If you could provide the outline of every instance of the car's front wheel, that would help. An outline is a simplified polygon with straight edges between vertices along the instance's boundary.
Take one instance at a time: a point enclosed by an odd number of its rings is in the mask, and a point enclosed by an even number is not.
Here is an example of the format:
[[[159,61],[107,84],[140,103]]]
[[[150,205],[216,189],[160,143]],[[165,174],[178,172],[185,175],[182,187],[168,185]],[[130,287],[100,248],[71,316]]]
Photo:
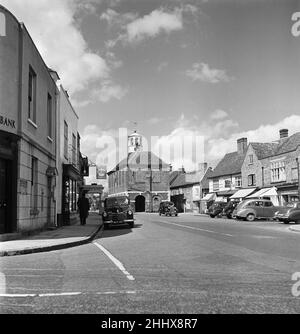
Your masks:
[[[251,213],[247,215],[246,220],[249,221],[254,221],[255,219],[255,215]]]

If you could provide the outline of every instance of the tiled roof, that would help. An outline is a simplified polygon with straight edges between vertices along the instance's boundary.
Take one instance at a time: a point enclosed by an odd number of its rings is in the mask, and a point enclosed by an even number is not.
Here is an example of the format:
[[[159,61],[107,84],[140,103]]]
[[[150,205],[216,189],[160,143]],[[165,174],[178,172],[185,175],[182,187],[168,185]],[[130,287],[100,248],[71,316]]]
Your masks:
[[[182,173],[178,175],[177,176],[170,186],[170,188],[175,188],[187,186],[192,186],[194,184],[199,183],[199,181],[197,182],[187,182],[186,177],[187,174],[186,173]]]
[[[238,154],[238,152],[233,152],[225,155],[221,161],[218,164],[209,177],[210,178],[212,178],[222,176],[231,175],[241,173],[241,168],[244,160],[245,154]]]
[[[208,182],[207,178],[212,172],[211,168],[208,168],[206,172],[205,173],[200,171],[188,173],[176,172],[173,172],[173,177],[176,173],[178,174],[174,177],[172,182],[170,182],[170,188],[176,188],[195,185],[195,184],[199,184],[201,180],[202,185],[204,188],[208,188]]]
[[[268,143],[250,143],[250,144],[253,148],[255,151],[258,158],[259,159],[263,159],[269,157],[286,153],[292,151],[296,150],[299,145],[300,147],[300,132],[298,132],[287,138],[284,138],[276,142]]]
[[[169,168],[169,165],[167,164],[161,159],[152,152],[146,151],[142,151],[140,152],[136,152],[128,154],[128,157],[124,159],[113,169],[107,173],[108,175],[118,170],[122,170],[128,168],[137,168],[146,169],[150,167],[154,168],[158,168],[160,167],[165,168]]]
[[[274,155],[274,154],[276,151],[278,144],[276,143],[250,143],[251,147],[252,146],[255,151],[256,155],[258,159],[262,159],[266,157]]]

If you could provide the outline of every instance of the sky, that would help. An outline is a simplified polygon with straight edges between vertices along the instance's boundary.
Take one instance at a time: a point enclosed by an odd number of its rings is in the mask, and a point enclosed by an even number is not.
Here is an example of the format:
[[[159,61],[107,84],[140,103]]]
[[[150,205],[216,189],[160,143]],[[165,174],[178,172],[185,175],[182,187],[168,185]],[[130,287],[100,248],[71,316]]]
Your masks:
[[[278,140],[280,128],[288,128],[290,134],[300,131],[300,37],[292,33],[294,13],[300,12],[300,1],[292,0],[89,0],[0,0],[1,4],[11,11],[20,21],[24,22],[47,65],[58,72],[64,87],[68,90],[74,107],[79,116],[79,131],[82,137],[81,152],[97,163],[105,162],[105,153],[113,154],[114,149],[107,149],[107,137],[118,138],[120,128],[127,128],[130,134],[135,129],[150,142],[151,136],[158,136],[157,146],[176,145],[178,138],[195,136],[203,138],[203,153],[199,162],[205,161],[213,165],[225,154],[236,150],[236,139],[247,136],[249,142],[262,142]],[[175,169],[183,165],[188,169],[195,168],[190,159],[175,159],[172,163]],[[187,148],[188,156],[194,153]]]

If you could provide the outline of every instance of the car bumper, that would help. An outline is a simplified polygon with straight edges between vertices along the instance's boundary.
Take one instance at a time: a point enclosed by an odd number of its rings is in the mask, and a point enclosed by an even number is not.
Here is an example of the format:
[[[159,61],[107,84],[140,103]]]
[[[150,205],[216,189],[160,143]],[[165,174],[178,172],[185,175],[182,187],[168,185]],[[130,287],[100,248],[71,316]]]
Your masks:
[[[274,219],[276,219],[280,221],[288,221],[290,220],[289,216],[282,214],[278,214],[274,216]]]
[[[106,224],[122,224],[133,223],[134,221],[134,219],[125,219],[123,220],[105,220],[103,221],[105,225]]]

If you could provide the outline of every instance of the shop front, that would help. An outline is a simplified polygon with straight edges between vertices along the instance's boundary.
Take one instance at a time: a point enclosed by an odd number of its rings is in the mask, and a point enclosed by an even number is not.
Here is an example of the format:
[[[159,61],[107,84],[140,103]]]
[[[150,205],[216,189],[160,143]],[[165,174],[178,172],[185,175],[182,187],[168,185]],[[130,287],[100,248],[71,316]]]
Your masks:
[[[79,221],[79,216],[77,210],[77,203],[79,196],[80,188],[82,185],[82,177],[79,171],[71,164],[66,164],[68,165],[63,165],[63,174],[62,207],[62,211],[63,221],[59,224],[66,225],[73,225]]]
[[[299,193],[298,184],[294,183],[295,184],[291,184],[283,186],[277,186],[279,199],[280,203],[283,205],[287,203],[300,201],[299,197]]]

